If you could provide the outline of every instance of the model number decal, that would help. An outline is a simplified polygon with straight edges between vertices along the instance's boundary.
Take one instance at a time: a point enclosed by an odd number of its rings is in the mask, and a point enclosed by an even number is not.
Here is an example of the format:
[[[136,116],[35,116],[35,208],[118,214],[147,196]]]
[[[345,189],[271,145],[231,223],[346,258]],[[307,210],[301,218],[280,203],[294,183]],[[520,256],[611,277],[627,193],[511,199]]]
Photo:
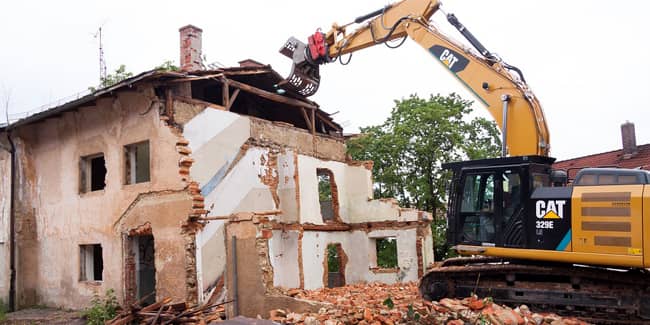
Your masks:
[[[539,229],[554,229],[554,222],[551,220],[539,220],[537,221],[536,222],[536,228]]]

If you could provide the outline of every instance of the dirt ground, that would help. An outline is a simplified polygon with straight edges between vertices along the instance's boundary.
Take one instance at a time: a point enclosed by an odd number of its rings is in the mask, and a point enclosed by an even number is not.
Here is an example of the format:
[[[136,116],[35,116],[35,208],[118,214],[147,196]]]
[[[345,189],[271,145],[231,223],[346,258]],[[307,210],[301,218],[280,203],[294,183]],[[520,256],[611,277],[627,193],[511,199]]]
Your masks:
[[[78,311],[67,311],[58,309],[44,308],[32,308],[6,314],[6,320],[0,322],[3,325],[31,325],[50,324],[61,325],[65,324],[76,325],[82,325],[87,323],[83,320]]]

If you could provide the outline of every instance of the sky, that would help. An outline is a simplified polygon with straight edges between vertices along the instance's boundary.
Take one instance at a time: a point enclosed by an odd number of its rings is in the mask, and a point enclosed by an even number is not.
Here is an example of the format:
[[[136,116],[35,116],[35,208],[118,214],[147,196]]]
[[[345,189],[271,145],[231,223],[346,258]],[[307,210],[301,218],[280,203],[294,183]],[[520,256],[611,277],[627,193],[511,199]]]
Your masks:
[[[83,0],[37,1],[24,0],[3,3],[0,14],[0,112],[4,118],[5,105],[12,116],[74,98],[88,87],[98,83],[99,65],[97,30],[102,26],[104,54],[110,73],[124,63],[128,71],[138,73],[152,68],[168,60],[179,62],[179,27],[192,24],[203,29],[203,51],[208,63],[217,62],[225,66],[238,66],[238,61],[249,58],[268,64],[285,77],[289,74],[292,62],[277,52],[290,35],[304,40],[319,27],[327,31],[333,22],[344,24],[363,14],[382,7],[389,2],[376,0],[331,0],[320,2],[303,0],[199,1],[97,1]],[[637,144],[650,144],[650,45],[648,41],[650,2],[633,0],[609,1],[600,0],[546,1],[494,0],[490,1],[446,0],[441,8],[454,14],[489,50],[498,54],[507,62],[520,68],[542,104],[551,135],[551,155],[561,160],[621,148],[620,125],[628,120],[636,124]],[[318,93],[311,98],[334,117],[349,132],[358,132],[359,127],[380,124],[388,117],[395,100],[414,94],[424,97],[455,92],[468,99],[473,99],[471,94],[432,57],[413,41],[408,41],[398,49],[377,46],[355,53],[347,67],[334,62],[321,67],[321,85]],[[440,12],[433,16],[434,25],[456,40],[463,39],[446,21]],[[475,116],[490,117],[480,104],[474,104]]]

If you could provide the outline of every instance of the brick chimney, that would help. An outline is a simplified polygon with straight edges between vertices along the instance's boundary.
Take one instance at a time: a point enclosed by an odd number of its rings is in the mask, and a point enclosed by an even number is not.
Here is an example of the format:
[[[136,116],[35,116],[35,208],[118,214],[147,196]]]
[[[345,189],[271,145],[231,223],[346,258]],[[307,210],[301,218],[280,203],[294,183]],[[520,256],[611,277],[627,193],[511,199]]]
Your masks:
[[[621,130],[623,149],[623,159],[628,159],[635,155],[637,151],[635,132],[635,128],[633,123],[626,121],[627,122],[621,125]]]
[[[180,35],[180,70],[187,72],[202,70],[201,54],[202,50],[202,29],[192,25],[187,25],[179,29]]]

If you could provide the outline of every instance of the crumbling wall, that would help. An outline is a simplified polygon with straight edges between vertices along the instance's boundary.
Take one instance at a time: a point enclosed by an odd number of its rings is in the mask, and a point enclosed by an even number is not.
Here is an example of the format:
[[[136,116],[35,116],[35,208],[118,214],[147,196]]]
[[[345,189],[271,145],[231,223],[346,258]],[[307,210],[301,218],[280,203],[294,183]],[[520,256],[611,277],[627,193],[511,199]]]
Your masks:
[[[5,150],[0,148],[0,298],[5,304],[8,303],[10,286],[10,209],[11,159],[11,154]],[[4,141],[0,141],[0,146],[5,146]],[[5,134],[0,134],[3,138]]]
[[[418,253],[416,247],[416,228],[404,229],[395,228],[387,230],[380,230],[368,232],[361,230],[347,232],[333,231],[329,232],[321,231],[305,231],[302,236],[302,249],[304,289],[317,289],[327,284],[322,282],[326,271],[323,261],[326,257],[326,248],[329,243],[340,243],[348,259],[345,267],[346,283],[350,284],[354,283],[378,281],[386,283],[392,283],[402,281],[416,281],[418,277]],[[398,259],[398,268],[393,270],[378,270],[371,259],[376,248],[372,239],[380,237],[389,236],[397,237]]]
[[[226,285],[229,289],[228,300],[236,300],[236,303],[228,304],[227,311],[229,316],[240,315],[251,317],[267,314],[269,310],[280,308],[296,312],[311,311],[317,311],[323,306],[317,303],[292,298],[284,295],[274,289],[273,276],[274,271],[270,266],[271,244],[268,239],[270,233],[263,230],[269,226],[268,219],[252,217],[246,220],[233,220],[228,224],[226,233],[227,239],[227,256],[228,264]]]
[[[331,171],[337,185],[338,197],[338,213],[343,223],[355,223],[393,221],[416,221],[421,216],[430,219],[427,214],[422,215],[418,210],[400,208],[396,200],[392,199],[381,199],[373,200],[371,170],[370,166],[359,164],[351,164],[330,160],[324,160],[308,156],[299,155],[297,161],[298,176],[296,177],[300,191],[299,205],[300,209],[300,222],[314,224],[325,224],[321,215],[318,197],[318,180],[316,175],[317,169],[323,168]]]
[[[341,161],[345,161],[346,157],[346,153],[345,144],[342,138],[329,136],[320,134],[315,137],[307,131],[299,128],[292,127],[280,122],[273,122],[253,117],[249,117],[251,122],[251,138],[263,141],[271,142],[282,145],[283,147],[297,151],[299,154],[311,156],[329,160]]]
[[[427,251],[426,232],[429,216],[416,210],[400,208],[394,200],[372,200],[371,163],[345,161],[345,148],[342,140],[323,136],[314,137],[309,133],[282,123],[275,123],[207,107],[183,124],[183,137],[187,139],[193,161],[189,176],[199,186],[205,212],[199,219],[205,225],[196,235],[199,290],[204,300],[216,287],[218,291],[225,272],[232,272],[232,255],[228,247],[233,231],[238,238],[238,253],[247,259],[262,258],[265,262],[257,265],[248,263],[244,265],[247,288],[241,306],[254,316],[253,310],[263,310],[270,303],[261,292],[269,293],[276,287],[313,289],[325,286],[325,250],[328,243],[340,243],[347,260],[344,271],[347,283],[370,281],[392,282],[417,280],[432,253]],[[377,230],[391,233],[398,240],[398,269],[384,270],[373,266],[371,259]],[[337,218],[325,223],[320,213],[317,170],[326,169],[331,178]],[[279,214],[268,217],[275,230],[251,226],[243,228],[230,218],[233,214],[265,211],[280,210]],[[225,290],[231,296],[234,289],[232,279],[226,277]],[[186,111],[200,111],[194,108]]]
[[[173,273],[184,269],[184,259],[177,258],[175,247],[182,246],[183,238],[180,232],[180,222],[186,219],[190,211],[187,206],[187,197],[169,201],[169,196],[148,194],[183,190],[185,186],[178,174],[180,156],[175,146],[179,136],[159,116],[160,107],[151,87],[144,86],[129,92],[118,92],[113,97],[98,99],[93,107],[84,107],[19,129],[15,135],[19,140],[19,177],[17,207],[18,243],[19,305],[39,304],[76,309],[87,305],[94,294],[102,294],[109,289],[114,289],[118,297],[123,297],[123,232],[148,220],[152,225],[154,234],[166,239],[156,238],[156,268],[159,281],[166,279],[165,272]],[[125,185],[124,146],[146,140],[150,141],[150,182]],[[86,193],[80,193],[80,157],[101,152],[105,155],[105,189]],[[80,281],[79,250],[80,244],[101,244],[103,259],[103,281]],[[186,297],[161,286],[158,294],[171,293],[176,300]],[[158,204],[165,205],[167,212],[156,209],[145,209],[144,204],[152,207]],[[158,227],[174,227],[165,231]]]

